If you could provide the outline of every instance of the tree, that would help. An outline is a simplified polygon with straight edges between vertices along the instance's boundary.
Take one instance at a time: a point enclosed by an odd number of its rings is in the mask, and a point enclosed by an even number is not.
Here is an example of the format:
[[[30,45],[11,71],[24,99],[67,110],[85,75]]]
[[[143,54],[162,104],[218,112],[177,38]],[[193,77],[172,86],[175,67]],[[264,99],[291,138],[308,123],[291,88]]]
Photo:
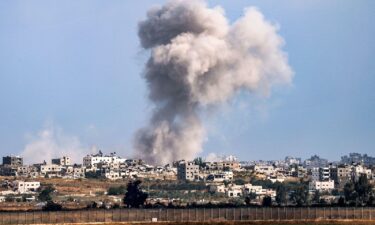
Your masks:
[[[368,179],[366,174],[361,174],[361,175],[356,183],[355,181],[355,190],[358,194],[358,199],[361,204],[367,203],[372,193],[372,186],[369,184]]]
[[[313,202],[316,203],[320,203],[320,200],[321,196],[319,190],[318,190],[316,191],[315,192],[313,198]]]
[[[358,181],[346,183],[344,187],[344,191],[345,199],[353,204],[357,205],[360,204],[362,205],[368,202],[373,193],[372,188],[372,187],[369,183],[367,177],[367,175],[363,174],[359,177]]]
[[[280,205],[287,205],[287,190],[284,184],[281,184],[277,186],[276,191],[276,202]]]
[[[272,198],[269,196],[265,196],[262,201],[262,206],[267,207],[273,206],[272,205]]]
[[[245,180],[244,180],[240,178],[235,180],[234,179],[234,183],[237,185],[244,185],[246,183]]]
[[[342,196],[341,195],[338,201],[338,206],[342,207],[346,206],[346,202],[344,197]]]
[[[123,200],[127,207],[138,208],[142,205],[144,205],[145,202],[148,196],[148,194],[147,193],[142,191],[140,188],[141,181],[139,180],[135,180],[137,181],[130,181],[127,186],[127,191],[125,195]]]
[[[301,185],[297,187],[292,191],[290,198],[290,200],[296,204],[297,206],[301,206],[306,205],[308,204],[308,200],[309,196],[308,187],[305,185]]]
[[[62,210],[62,205],[56,203],[52,201],[47,201],[47,203],[43,208],[44,211],[58,211]]]
[[[375,204],[375,199],[374,195],[371,195],[369,198],[368,202],[367,203],[368,206],[374,206]]]
[[[85,172],[85,177],[89,179],[97,179],[101,177],[101,172],[99,171],[89,171]]]
[[[246,205],[250,205],[252,200],[256,199],[256,194],[254,192],[250,192],[245,198],[245,201]]]
[[[48,185],[50,186],[45,187],[39,194],[38,197],[39,201],[52,201],[51,193],[55,190],[52,186]]]

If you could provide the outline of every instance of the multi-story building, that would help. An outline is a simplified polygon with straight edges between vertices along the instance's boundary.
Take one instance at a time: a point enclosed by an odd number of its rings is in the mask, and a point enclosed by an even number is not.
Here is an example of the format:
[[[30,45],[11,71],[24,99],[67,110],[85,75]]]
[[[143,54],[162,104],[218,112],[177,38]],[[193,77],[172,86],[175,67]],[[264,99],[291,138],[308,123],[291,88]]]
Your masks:
[[[61,165],[51,164],[40,165],[40,171],[41,175],[57,176],[61,176],[62,171],[63,167]]]
[[[320,172],[318,167],[312,167],[310,171],[311,181],[320,181]]]
[[[15,191],[21,194],[31,192],[35,192],[40,186],[40,182],[34,182],[18,181],[14,181],[13,183],[13,187],[14,191]]]
[[[375,157],[368,156],[367,154],[361,155],[363,154],[357,153],[350,153],[349,156],[345,156],[341,157],[341,163],[346,164],[363,164],[367,166],[370,166],[375,165]]]
[[[67,166],[71,165],[71,158],[67,156],[62,156],[64,157],[53,159],[52,160],[52,164],[60,165],[63,166]]]
[[[19,156],[7,156],[3,157],[3,165],[16,166],[22,166],[23,164],[23,158]]]
[[[323,167],[319,168],[319,180],[322,181],[329,181],[330,179],[330,168],[328,167]]]
[[[311,181],[309,184],[309,189],[315,191],[329,191],[334,189],[334,181],[332,180],[328,180],[330,181]]]
[[[0,168],[0,175],[5,176],[17,176],[17,167],[21,166],[23,165],[23,161],[22,157],[16,156],[6,156],[4,157],[3,158],[3,163]]]
[[[328,161],[327,159],[323,159],[316,155],[311,156],[308,160],[307,158],[304,162],[304,167],[307,167],[305,168],[310,169],[314,167],[318,167],[318,168],[322,167],[326,167],[328,165]]]
[[[199,178],[199,165],[197,165],[193,162],[188,162],[182,161],[178,163],[177,168],[177,176],[179,180],[184,180],[182,181],[191,180],[195,180]]]
[[[291,157],[293,156],[289,156],[285,157],[285,164],[289,166],[290,165],[297,165],[301,164],[301,158]]]
[[[275,175],[275,173],[276,171],[274,166],[270,165],[255,165],[254,167],[254,171],[258,173],[264,174],[268,176]]]
[[[333,179],[338,186],[343,187],[346,183],[350,181],[352,176],[352,166],[346,165],[339,165],[336,167],[332,167],[330,170],[331,175],[331,179]]]
[[[101,163],[102,164],[122,163],[125,163],[126,159],[120,158],[122,157],[117,156],[115,152],[114,153],[110,153],[110,155],[103,155],[100,151],[98,154],[88,155],[83,158],[83,166],[88,167],[97,167],[97,165]]]
[[[354,180],[358,180],[360,176],[365,175],[366,175],[368,179],[371,179],[372,175],[372,173],[371,169],[366,168],[364,165],[360,164],[361,165],[354,165],[352,168],[352,177]]]
[[[235,171],[241,169],[241,164],[239,162],[235,161],[221,161],[219,162],[206,162],[206,166],[207,170],[220,170],[220,171],[224,170],[228,170]]]
[[[206,180],[209,181],[214,182],[218,182],[229,181],[233,180],[233,172],[231,171],[222,171],[224,172],[214,173],[208,175]]]

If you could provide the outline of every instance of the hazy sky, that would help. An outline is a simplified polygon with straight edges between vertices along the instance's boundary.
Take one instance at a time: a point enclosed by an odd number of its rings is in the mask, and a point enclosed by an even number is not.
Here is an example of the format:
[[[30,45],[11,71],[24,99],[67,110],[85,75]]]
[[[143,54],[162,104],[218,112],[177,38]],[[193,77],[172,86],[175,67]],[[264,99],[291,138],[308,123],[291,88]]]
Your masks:
[[[131,155],[133,135],[136,130],[146,124],[152,106],[148,101],[145,83],[141,76],[143,66],[149,54],[141,49],[137,35],[137,22],[145,17],[146,12],[150,7],[164,1],[82,0],[37,0],[31,1],[1,0],[0,8],[0,154],[22,154],[46,157],[50,150],[73,152],[79,151],[86,152],[93,146],[106,152],[115,151],[125,156]],[[210,6],[220,5],[225,9],[227,17],[232,21],[241,16],[245,7],[257,6],[268,20],[279,25],[279,32],[286,42],[284,49],[289,55],[289,62],[295,73],[293,85],[275,90],[269,98],[241,94],[225,105],[202,116],[208,132],[202,156],[212,152],[223,154],[233,154],[243,159],[277,159],[289,154],[305,158],[315,153],[330,159],[338,159],[340,155],[352,152],[360,152],[375,155],[375,25],[375,1],[312,0],[268,1],[223,1],[208,1]]]

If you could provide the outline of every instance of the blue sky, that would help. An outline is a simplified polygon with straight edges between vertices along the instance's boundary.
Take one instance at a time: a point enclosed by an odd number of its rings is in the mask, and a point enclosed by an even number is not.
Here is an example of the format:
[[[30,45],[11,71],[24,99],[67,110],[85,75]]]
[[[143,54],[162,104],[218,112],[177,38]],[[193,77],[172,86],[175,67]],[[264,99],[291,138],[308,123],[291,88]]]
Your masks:
[[[38,133],[49,127],[56,129],[65,136],[77,138],[83,147],[95,146],[106,151],[115,151],[125,156],[131,155],[133,133],[146,123],[152,106],[147,100],[147,91],[141,73],[148,53],[141,49],[137,35],[137,22],[143,18],[150,7],[164,1],[131,1],[113,0],[107,1],[85,0],[37,0],[33,1],[1,0],[0,8],[0,154],[20,154],[28,144],[38,138]],[[225,9],[227,17],[233,22],[242,15],[243,9],[249,6],[257,6],[267,19],[280,25],[280,35],[287,41],[284,50],[289,54],[289,62],[295,73],[292,86],[275,90],[270,98],[263,98],[242,94],[213,112],[203,115],[208,132],[202,155],[214,152],[221,154],[234,154],[243,159],[277,159],[289,154],[305,158],[315,153],[330,159],[338,159],[340,155],[352,152],[360,152],[375,155],[375,28],[375,2],[370,0],[352,1],[333,0],[329,1],[302,1],[298,0],[282,1],[242,1],[238,0],[224,1],[208,1],[211,6],[220,5]]]

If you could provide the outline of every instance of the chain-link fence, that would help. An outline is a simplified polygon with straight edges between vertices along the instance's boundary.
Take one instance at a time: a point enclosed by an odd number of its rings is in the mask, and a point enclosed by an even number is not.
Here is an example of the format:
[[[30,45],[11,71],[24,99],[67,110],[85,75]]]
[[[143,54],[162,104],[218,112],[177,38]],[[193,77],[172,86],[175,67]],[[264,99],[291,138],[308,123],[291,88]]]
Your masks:
[[[68,223],[101,222],[147,222],[170,221],[191,222],[198,221],[247,221],[252,220],[267,221],[298,220],[375,220],[375,208],[359,207],[338,207],[310,208],[306,207],[302,208],[277,207],[267,208],[200,208],[178,209],[163,208],[161,209],[112,209],[108,210],[102,209],[86,210],[48,212],[37,211],[31,212],[0,212],[0,224],[45,224]]]

